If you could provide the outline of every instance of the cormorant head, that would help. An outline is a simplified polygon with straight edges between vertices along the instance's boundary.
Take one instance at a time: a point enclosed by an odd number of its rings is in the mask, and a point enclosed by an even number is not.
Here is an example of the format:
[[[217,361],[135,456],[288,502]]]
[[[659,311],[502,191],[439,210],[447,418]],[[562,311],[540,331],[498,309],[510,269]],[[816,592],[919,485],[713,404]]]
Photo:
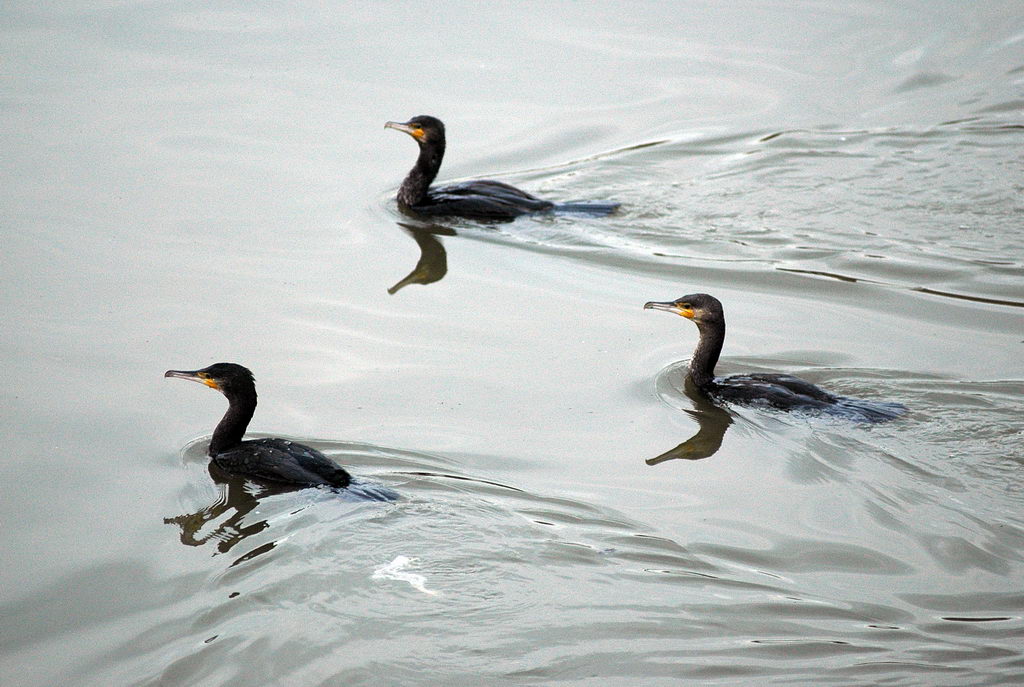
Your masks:
[[[644,309],[653,309],[665,311],[680,315],[695,322],[699,326],[706,323],[724,322],[724,315],[721,302],[716,298],[707,294],[698,293],[685,296],[669,302],[648,302],[644,305]]]
[[[443,123],[437,118],[426,115],[419,115],[404,123],[389,121],[385,123],[385,128],[390,128],[405,132],[415,139],[421,146],[425,144],[445,144],[445,131]]]
[[[179,378],[197,382],[219,391],[229,398],[241,394],[255,394],[254,378],[250,370],[239,364],[220,362],[199,370],[189,371],[169,370],[165,373],[165,377]]]

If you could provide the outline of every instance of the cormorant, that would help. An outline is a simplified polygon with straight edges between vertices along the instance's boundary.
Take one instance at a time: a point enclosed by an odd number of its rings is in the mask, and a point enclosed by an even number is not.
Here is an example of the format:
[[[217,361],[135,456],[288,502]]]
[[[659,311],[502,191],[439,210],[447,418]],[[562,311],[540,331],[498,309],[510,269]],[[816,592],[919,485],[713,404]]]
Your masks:
[[[195,381],[221,392],[229,401],[229,408],[215,429],[207,452],[215,465],[226,473],[274,483],[303,487],[323,486],[342,490],[354,484],[349,473],[317,450],[289,440],[278,438],[265,438],[243,441],[243,437],[257,405],[257,395],[253,376],[250,370],[241,365],[221,362],[196,371],[167,370],[164,376]],[[390,496],[390,490],[377,487],[360,494],[367,498],[386,500],[380,496]]]
[[[697,388],[716,399],[747,405],[765,405],[784,410],[814,410],[862,422],[878,422],[893,419],[906,412],[906,407],[898,403],[870,401],[834,395],[802,379],[787,374],[752,374],[716,378],[713,373],[725,339],[725,320],[721,301],[707,294],[692,294],[667,302],[646,302],[644,309],[664,310],[690,319],[698,326],[699,340],[689,364],[688,377]]]
[[[620,206],[617,202],[574,202],[559,204],[541,199],[505,183],[491,180],[472,180],[434,188],[430,187],[441,165],[446,145],[444,124],[433,116],[420,115],[404,123],[389,121],[384,126],[405,132],[418,142],[420,153],[416,163],[401,185],[397,197],[400,208],[420,215],[451,216],[482,220],[509,221],[523,214],[545,212],[565,212],[598,215],[608,215]]]

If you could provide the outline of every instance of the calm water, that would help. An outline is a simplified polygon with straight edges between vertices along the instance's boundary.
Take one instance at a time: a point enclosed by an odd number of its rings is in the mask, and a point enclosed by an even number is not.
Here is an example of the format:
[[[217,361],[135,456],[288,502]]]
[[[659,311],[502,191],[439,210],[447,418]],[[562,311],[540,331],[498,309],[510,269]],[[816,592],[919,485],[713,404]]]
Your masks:
[[[2,685],[554,685],[789,684],[996,685],[1024,676],[1024,219],[1024,13],[1019,2],[929,2],[518,4],[514,10],[456,2],[436,6],[130,2],[6,3],[0,11],[0,86],[3,415],[0,681]],[[251,431],[300,438],[403,497],[395,503],[357,503],[318,490],[264,494],[245,482],[217,483],[208,472],[204,444],[226,404],[217,393],[163,379],[165,368],[198,368],[222,359],[252,367],[262,396]],[[720,372],[789,371],[850,396],[900,401],[912,410],[902,421],[872,426],[709,405],[686,395],[681,375],[697,336],[692,323],[640,308],[698,290],[724,301],[730,326]],[[528,218],[504,225],[414,223],[395,211],[392,195],[416,155],[413,142],[382,125],[425,112],[447,121],[450,146],[441,179],[494,175],[553,199],[619,199],[624,208],[612,218]]]

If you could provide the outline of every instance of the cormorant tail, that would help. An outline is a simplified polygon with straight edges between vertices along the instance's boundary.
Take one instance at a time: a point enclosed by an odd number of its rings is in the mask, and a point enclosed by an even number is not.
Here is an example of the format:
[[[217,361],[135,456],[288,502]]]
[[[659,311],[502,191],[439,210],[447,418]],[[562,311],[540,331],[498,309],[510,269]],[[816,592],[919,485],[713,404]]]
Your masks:
[[[555,204],[551,211],[561,213],[583,214],[595,216],[606,216],[611,214],[620,207],[621,203],[615,202],[589,201],[576,201],[572,202]]]
[[[875,423],[888,421],[898,418],[907,412],[907,407],[897,402],[875,401],[845,397],[837,397],[835,404],[823,406],[822,410],[827,413],[859,422]]]

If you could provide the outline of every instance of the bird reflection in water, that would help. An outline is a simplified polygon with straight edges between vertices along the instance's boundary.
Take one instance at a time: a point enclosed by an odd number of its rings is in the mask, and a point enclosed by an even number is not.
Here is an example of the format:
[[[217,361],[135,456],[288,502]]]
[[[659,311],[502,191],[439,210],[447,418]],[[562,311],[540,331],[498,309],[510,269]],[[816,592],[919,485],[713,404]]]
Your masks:
[[[421,251],[421,255],[414,269],[404,278],[388,289],[388,293],[392,295],[409,284],[430,284],[440,280],[447,274],[447,257],[445,248],[437,236],[455,236],[456,232],[450,228],[439,224],[427,223],[415,223],[397,222],[403,231],[415,240]]]
[[[674,448],[655,457],[645,460],[646,464],[653,466],[672,459],[697,460],[707,458],[715,454],[720,448],[727,430],[734,420],[728,411],[712,402],[693,382],[688,374],[685,379],[684,393],[693,402],[693,409],[685,411],[698,422],[699,428],[696,434]]]
[[[246,478],[223,471],[211,462],[208,466],[209,472],[215,483],[222,486],[220,497],[213,503],[195,512],[164,519],[165,524],[176,524],[181,530],[180,537],[182,544],[199,547],[211,541],[216,543],[218,553],[226,553],[243,540],[268,528],[270,523],[265,519],[247,523],[244,519],[260,504],[260,498],[296,490],[288,485],[258,485]],[[273,549],[277,543],[272,541],[255,548],[237,560],[232,565],[251,559]]]

